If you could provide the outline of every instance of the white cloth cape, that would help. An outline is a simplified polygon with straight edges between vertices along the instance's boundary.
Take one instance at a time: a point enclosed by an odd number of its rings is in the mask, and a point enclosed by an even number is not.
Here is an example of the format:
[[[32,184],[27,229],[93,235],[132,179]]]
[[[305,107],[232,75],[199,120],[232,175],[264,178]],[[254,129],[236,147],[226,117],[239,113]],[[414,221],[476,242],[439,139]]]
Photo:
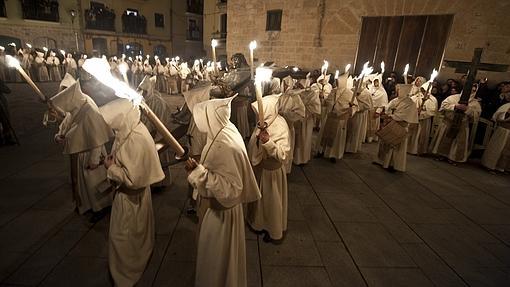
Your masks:
[[[509,152],[510,131],[509,129],[498,126],[493,134],[481,160],[482,165],[492,170],[506,171],[510,170],[510,161],[508,157]],[[508,125],[510,118],[506,118],[506,113],[510,112],[510,103],[507,103],[498,108],[498,109],[494,114],[492,120],[500,124],[504,122]],[[504,153],[506,153],[506,158],[504,154]]]

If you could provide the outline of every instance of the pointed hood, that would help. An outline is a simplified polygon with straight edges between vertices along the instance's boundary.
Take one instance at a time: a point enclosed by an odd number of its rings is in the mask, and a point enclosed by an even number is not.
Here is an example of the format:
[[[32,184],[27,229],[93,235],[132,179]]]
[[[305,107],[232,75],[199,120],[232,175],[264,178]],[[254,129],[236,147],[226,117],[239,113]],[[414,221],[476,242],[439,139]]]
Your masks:
[[[132,104],[129,100],[125,99],[116,99],[99,108],[99,110],[107,124],[115,131],[116,137],[117,139],[122,140],[126,138],[133,129],[137,126],[140,121],[140,110]]]
[[[196,104],[193,109],[193,117],[196,125],[199,130],[204,133],[207,133],[207,137],[210,139],[214,138],[230,121],[231,109],[231,102],[235,96],[230,98],[220,99],[216,99],[210,100]]]
[[[269,95],[262,98],[264,115],[264,122],[265,122],[270,126],[278,116],[278,107],[279,109],[278,101],[281,94],[272,94],[274,95]],[[258,115],[258,106],[257,101],[256,101],[252,103],[252,107],[257,115]]]
[[[409,94],[411,91],[413,84],[397,84],[396,87],[397,96],[400,98],[407,97],[409,96]]]
[[[60,83],[59,87],[59,91],[63,91],[65,88],[69,87],[75,83],[76,81],[73,76],[68,73],[67,72],[64,76],[64,77]]]
[[[340,75],[337,80],[338,90],[348,89],[347,88],[348,84],[349,74],[347,73],[343,73],[345,74]]]
[[[81,87],[79,81],[74,81],[74,83],[69,86],[50,99],[53,105],[66,112],[72,113],[81,108],[90,98],[82,92]]]

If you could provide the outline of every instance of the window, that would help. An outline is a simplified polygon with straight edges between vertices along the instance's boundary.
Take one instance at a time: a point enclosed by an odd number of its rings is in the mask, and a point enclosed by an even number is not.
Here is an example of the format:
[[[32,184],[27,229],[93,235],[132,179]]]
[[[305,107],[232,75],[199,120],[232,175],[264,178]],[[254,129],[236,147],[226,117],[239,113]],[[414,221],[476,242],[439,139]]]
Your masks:
[[[147,21],[145,17],[138,12],[138,10],[130,9],[126,9],[124,13],[122,15],[122,31],[126,33],[141,34],[147,34]]]
[[[385,61],[387,71],[397,70],[401,75],[406,64],[410,64],[409,75],[418,76],[425,76],[429,75],[433,68],[437,69],[440,65],[453,19],[453,15],[425,15],[421,16],[403,16],[381,17],[364,17],[362,21],[362,26],[355,66],[356,74],[361,71],[364,62],[369,61],[374,67],[378,67],[381,61]]]
[[[187,0],[187,12],[197,14],[203,14],[203,0]]]
[[[154,14],[155,20],[155,27],[159,27],[164,28],[164,15],[162,14],[156,13]]]
[[[4,0],[0,0],[0,17],[6,17],[6,11],[5,2]]]
[[[202,35],[200,27],[198,21],[195,19],[188,19],[188,21],[187,40],[198,41],[199,41],[202,39]]]
[[[267,31],[279,31],[281,30],[282,10],[269,10],[271,11],[267,11],[266,30]]]
[[[104,38],[94,38],[92,39],[93,49],[93,53],[96,54],[97,54],[97,56],[103,55],[107,55],[108,54],[107,45],[107,40]]]
[[[85,18],[86,28],[89,29],[101,30],[110,31],[115,31],[115,20],[116,16],[113,10],[106,6],[102,3],[94,2],[90,2],[90,9],[86,9],[84,17]]]
[[[22,0],[21,2],[23,14],[23,19],[37,20],[44,21],[59,22],[59,3],[55,0],[44,1]]]
[[[138,10],[134,9],[128,9],[130,8],[126,9],[126,14],[130,16],[138,16],[139,13]]]
[[[227,34],[227,14],[222,14],[220,17],[220,26],[221,38],[226,38]]]
[[[143,53],[143,48],[141,44],[140,43],[132,42],[126,45],[125,46],[125,52],[126,56],[131,57],[133,57],[144,54]]]
[[[166,47],[164,45],[161,44],[154,46],[153,50],[155,56],[156,54],[159,58],[163,59],[167,56]]]

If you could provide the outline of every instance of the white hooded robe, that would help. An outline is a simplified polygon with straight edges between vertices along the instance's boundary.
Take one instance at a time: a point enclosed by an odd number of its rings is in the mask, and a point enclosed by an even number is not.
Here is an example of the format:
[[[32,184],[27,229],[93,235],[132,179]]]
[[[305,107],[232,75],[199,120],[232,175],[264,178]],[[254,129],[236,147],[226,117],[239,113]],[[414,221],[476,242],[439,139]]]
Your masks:
[[[502,172],[510,170],[510,116],[507,114],[510,113],[510,102],[501,106],[494,114],[492,119],[497,123],[497,127],[491,138],[486,150],[485,151],[481,162],[487,169],[502,171]]]
[[[408,152],[415,155],[424,154],[428,152],[429,143],[432,126],[432,122],[438,108],[437,100],[434,96],[429,93],[427,100],[421,92],[411,97],[411,99],[415,102],[417,110],[419,110],[423,104],[423,108],[419,112],[419,124],[411,124],[409,127]],[[424,90],[427,90],[426,86]],[[423,102],[425,98],[425,102]]]
[[[248,222],[253,229],[259,231],[263,230],[267,231],[270,237],[275,240],[282,239],[284,232],[287,228],[288,199],[287,194],[287,178],[284,164],[289,156],[290,148],[289,129],[287,123],[283,117],[278,114],[278,106],[277,104],[279,95],[270,95],[262,98],[263,102],[264,116],[264,120],[268,125],[267,129],[270,138],[268,142],[264,143],[258,140],[257,136],[260,130],[256,129],[252,135],[248,147],[248,151],[252,165],[258,174],[259,186],[262,196],[261,200],[248,204]],[[257,101],[251,104],[258,116]]]
[[[150,185],[160,181],[165,177],[160,164],[154,141],[147,129],[140,121],[140,110],[125,99],[117,99],[101,107],[101,112],[105,120],[115,132],[115,140],[113,144],[111,154],[115,157],[114,164],[108,168],[107,173],[108,179],[118,186],[112,206],[110,221],[108,257],[110,273],[116,286],[134,286],[142,275],[152,253],[155,241],[154,220],[150,189]]]
[[[300,94],[301,99],[305,107],[305,115],[304,119],[295,123],[295,136],[293,163],[297,165],[309,163],[311,158],[314,123],[314,118],[320,116],[321,112],[321,105],[318,90],[307,88],[309,89],[302,90]]]
[[[199,210],[203,210],[205,204],[206,210],[201,219],[198,242],[195,287],[247,287],[244,221],[242,204],[260,199],[260,192],[246,150],[243,139],[233,124],[229,121],[230,115],[230,103],[232,98],[226,99],[216,99],[196,104],[193,109],[193,113],[198,129],[207,135],[207,143],[204,147],[199,165],[188,175],[188,181],[197,191],[199,195]]]

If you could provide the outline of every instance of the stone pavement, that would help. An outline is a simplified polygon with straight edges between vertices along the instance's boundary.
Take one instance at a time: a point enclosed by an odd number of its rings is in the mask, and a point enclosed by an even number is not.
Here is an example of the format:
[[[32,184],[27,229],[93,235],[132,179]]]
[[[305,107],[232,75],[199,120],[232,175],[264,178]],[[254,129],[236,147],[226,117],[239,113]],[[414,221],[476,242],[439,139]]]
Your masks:
[[[289,230],[282,245],[266,244],[259,236],[247,231],[247,262],[249,286],[488,286],[510,286],[510,177],[490,175],[474,164],[453,166],[427,158],[409,156],[408,173],[390,173],[372,164],[370,158],[377,147],[373,144],[364,146],[364,154],[350,155],[335,164],[317,158],[302,168],[295,166],[289,178]],[[73,212],[66,160],[52,140],[53,128],[42,128],[38,123],[44,107],[35,106],[14,108],[18,99],[13,99],[13,110],[16,114],[16,128],[22,126],[21,147],[0,147],[0,286],[110,286],[107,264],[107,243],[108,217],[95,224],[88,223],[88,218]],[[183,167],[173,166],[174,186],[153,195],[157,240],[153,256],[138,286],[193,286],[195,251],[195,222],[185,214],[186,182]],[[182,102],[182,97],[167,97],[172,106]],[[27,100],[25,90],[15,96]]]

